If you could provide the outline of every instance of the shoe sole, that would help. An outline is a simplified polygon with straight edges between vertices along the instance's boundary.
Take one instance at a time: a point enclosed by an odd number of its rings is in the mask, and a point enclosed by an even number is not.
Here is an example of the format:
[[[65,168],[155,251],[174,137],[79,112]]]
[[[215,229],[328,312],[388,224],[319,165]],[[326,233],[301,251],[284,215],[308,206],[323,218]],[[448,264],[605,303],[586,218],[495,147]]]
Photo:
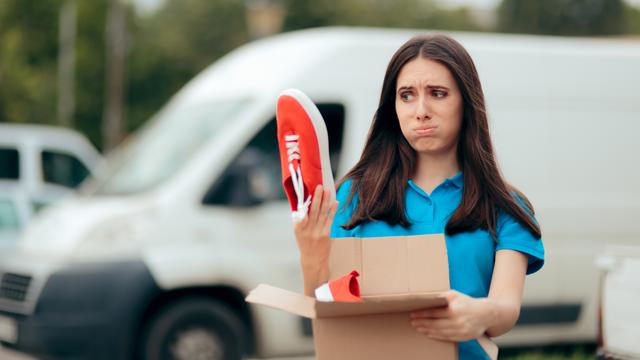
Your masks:
[[[319,147],[323,186],[329,188],[333,199],[336,197],[335,190],[335,185],[332,172],[329,154],[328,135],[325,122],[321,114],[316,106],[307,95],[299,90],[291,88],[282,92],[278,97],[288,96],[294,99],[302,106],[309,118],[314,129]],[[309,189],[310,193],[316,190],[314,189]]]

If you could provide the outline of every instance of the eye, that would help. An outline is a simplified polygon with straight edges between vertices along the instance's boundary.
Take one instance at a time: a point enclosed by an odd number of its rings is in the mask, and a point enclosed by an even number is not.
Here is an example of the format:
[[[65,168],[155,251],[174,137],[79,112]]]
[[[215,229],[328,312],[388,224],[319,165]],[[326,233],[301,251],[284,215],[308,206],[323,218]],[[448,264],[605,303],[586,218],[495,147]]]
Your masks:
[[[447,96],[447,92],[443,90],[439,90],[437,89],[432,91],[432,95],[437,98],[443,98]]]
[[[400,96],[401,100],[406,101],[404,102],[409,101],[413,99],[413,94],[410,92],[403,92],[399,94],[401,95]]]

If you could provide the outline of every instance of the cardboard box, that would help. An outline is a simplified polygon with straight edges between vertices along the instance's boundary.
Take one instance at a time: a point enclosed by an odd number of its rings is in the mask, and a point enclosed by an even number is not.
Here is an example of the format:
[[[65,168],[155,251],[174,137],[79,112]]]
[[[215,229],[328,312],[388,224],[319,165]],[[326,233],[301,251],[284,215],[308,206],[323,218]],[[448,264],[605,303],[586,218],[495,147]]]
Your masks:
[[[455,343],[433,340],[419,333],[410,325],[409,312],[420,309],[443,306],[448,303],[441,293],[449,289],[448,262],[444,235],[432,235],[366,238],[345,238],[333,239],[329,263],[331,280],[356,269],[361,274],[359,280],[363,303],[320,302],[311,297],[262,284],[252,291],[246,298],[248,302],[272,307],[312,319],[317,360],[392,359],[414,360],[443,359],[457,359],[457,347]],[[487,352],[497,354],[497,347],[486,337],[481,343]]]

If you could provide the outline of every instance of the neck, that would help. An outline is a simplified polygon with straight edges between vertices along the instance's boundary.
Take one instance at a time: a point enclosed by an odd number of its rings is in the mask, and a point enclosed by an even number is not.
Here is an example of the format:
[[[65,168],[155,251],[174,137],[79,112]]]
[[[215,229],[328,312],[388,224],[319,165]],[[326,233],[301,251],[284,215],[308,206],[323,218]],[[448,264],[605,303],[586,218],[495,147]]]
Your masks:
[[[417,153],[417,162],[413,177],[413,181],[424,190],[430,193],[435,187],[446,179],[452,177],[460,171],[460,167],[457,160],[456,152],[455,150],[439,154],[431,154]]]

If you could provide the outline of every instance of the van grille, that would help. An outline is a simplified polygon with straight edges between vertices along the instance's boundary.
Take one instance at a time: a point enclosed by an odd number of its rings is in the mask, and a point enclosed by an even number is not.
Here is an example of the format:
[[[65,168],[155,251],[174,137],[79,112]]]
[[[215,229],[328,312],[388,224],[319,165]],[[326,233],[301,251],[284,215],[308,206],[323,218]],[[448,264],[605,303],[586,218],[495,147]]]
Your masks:
[[[28,289],[31,282],[32,278],[31,276],[22,275],[13,273],[3,273],[0,282],[0,299],[5,299],[17,302],[23,302],[26,298]]]

